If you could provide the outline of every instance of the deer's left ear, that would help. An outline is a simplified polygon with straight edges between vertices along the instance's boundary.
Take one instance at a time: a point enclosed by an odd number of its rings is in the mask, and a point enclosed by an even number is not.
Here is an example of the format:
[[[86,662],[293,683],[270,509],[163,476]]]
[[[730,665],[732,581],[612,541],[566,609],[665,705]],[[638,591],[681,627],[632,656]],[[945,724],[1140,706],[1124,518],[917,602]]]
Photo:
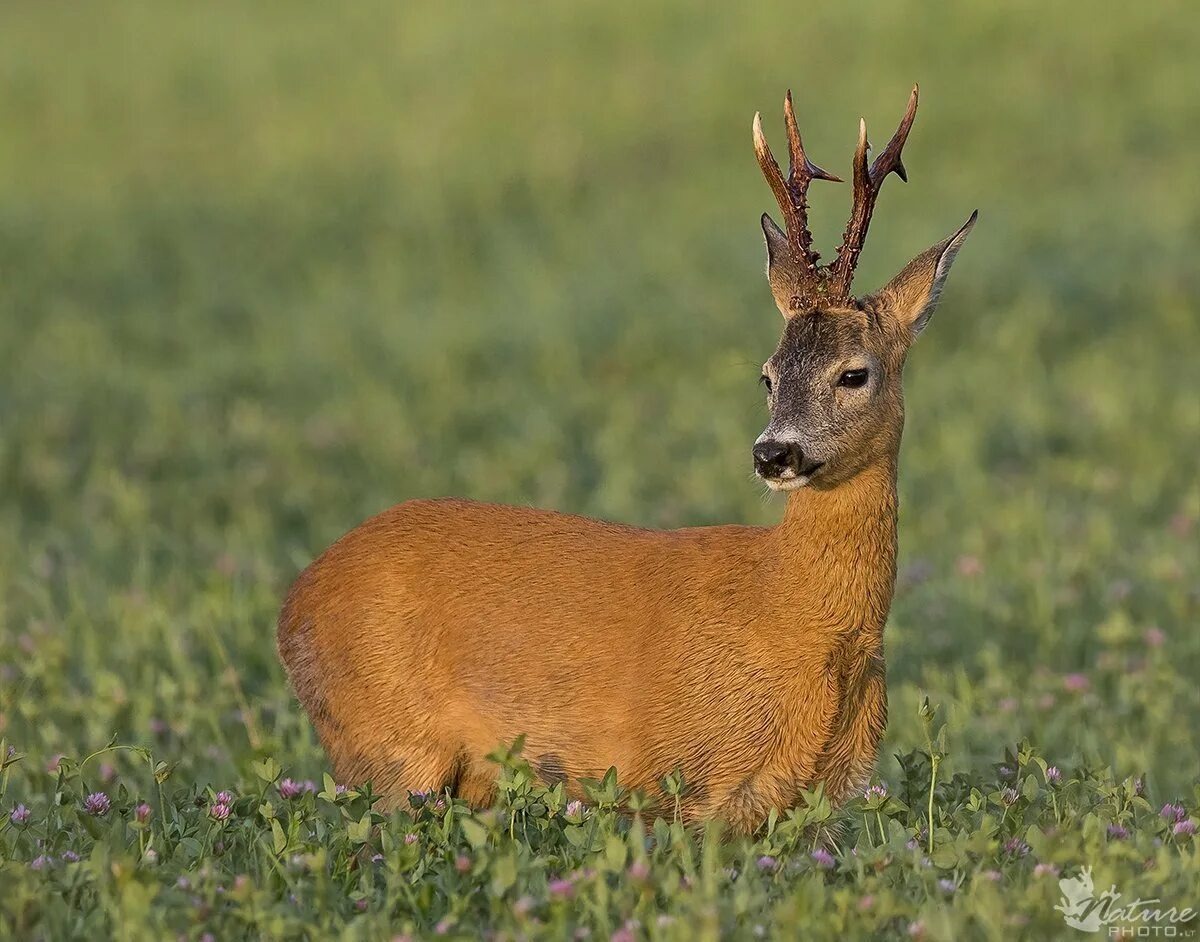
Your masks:
[[[896,318],[915,337],[926,325],[936,306],[953,261],[976,221],[979,211],[975,211],[961,228],[949,238],[928,249],[909,262],[889,283],[873,295],[871,299],[878,308]]]

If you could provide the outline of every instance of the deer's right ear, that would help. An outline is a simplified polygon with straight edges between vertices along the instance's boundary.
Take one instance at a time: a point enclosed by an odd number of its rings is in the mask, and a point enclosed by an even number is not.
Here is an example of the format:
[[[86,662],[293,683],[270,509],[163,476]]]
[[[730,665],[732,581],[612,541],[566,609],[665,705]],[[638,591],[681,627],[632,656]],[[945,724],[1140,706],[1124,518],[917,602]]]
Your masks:
[[[786,235],[767,213],[762,213],[761,223],[765,239],[767,252],[767,275],[774,299],[782,315],[786,318],[792,317],[796,312],[797,305],[793,300],[799,293],[801,270],[795,259]]]
[[[872,297],[876,305],[893,316],[915,336],[923,329],[932,315],[953,262],[979,216],[976,210],[961,228],[949,238],[926,250],[911,261],[885,286]]]
[[[768,213],[764,212],[761,217],[761,223],[766,243],[768,266],[768,272],[780,261],[788,258],[790,254],[786,235],[773,220]]]

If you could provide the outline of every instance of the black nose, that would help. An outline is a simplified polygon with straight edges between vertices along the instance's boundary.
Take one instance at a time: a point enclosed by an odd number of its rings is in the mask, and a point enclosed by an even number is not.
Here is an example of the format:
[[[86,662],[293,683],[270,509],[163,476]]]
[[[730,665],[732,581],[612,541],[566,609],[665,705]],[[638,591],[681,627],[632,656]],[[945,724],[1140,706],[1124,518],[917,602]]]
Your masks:
[[[766,440],[755,444],[752,450],[756,473],[765,478],[778,478],[786,469],[798,473],[802,462],[802,453],[799,447],[793,443]]]

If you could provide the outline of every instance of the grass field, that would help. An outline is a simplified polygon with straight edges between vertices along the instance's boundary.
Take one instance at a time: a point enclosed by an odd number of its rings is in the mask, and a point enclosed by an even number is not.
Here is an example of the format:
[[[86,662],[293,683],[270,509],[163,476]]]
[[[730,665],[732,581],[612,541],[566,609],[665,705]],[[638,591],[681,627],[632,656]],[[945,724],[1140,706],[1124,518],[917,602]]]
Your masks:
[[[1200,201],[1196,196],[1200,20],[1189,3],[695,5],[591,0],[534,5],[135,3],[10,5],[0,16],[0,792],[0,934],[18,938],[449,937],[639,939],[918,937],[933,939],[1076,937],[1057,911],[1058,880],[1091,865],[1096,888],[1199,910],[1200,694],[1200,379]],[[409,497],[447,494],[545,506],[650,526],[776,521],[783,508],[749,478],[749,448],[765,421],[757,370],[781,329],[763,277],[758,214],[773,205],[749,147],[754,110],[780,140],[780,99],[790,84],[813,158],[836,172],[848,168],[860,112],[882,141],[917,79],[923,106],[905,155],[911,183],[886,187],[857,283],[873,287],[980,207],[981,220],[908,367],[908,426],[901,461],[901,573],[887,634],[892,719],[877,771],[890,796],[851,804],[840,844],[816,849],[811,828],[830,812],[817,794],[755,842],[723,842],[670,823],[613,816],[616,787],[596,785],[582,809],[532,784],[510,756],[500,807],[476,814],[432,801],[389,819],[369,812],[370,794],[334,792],[313,733],[288,692],[273,646],[274,617],[290,579],[329,542],[370,514]],[[849,188],[815,185],[813,225],[828,254],[844,222]],[[943,753],[930,802],[930,752]]]

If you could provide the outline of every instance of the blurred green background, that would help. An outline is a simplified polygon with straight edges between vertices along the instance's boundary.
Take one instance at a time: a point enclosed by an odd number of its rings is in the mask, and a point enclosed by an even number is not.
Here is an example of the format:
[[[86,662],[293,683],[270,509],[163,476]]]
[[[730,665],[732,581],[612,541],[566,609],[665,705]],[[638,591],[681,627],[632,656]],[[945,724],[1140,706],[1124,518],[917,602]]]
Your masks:
[[[909,424],[902,457],[901,575],[888,635],[893,720],[879,770],[892,775],[891,750],[919,743],[915,706],[923,690],[949,707],[951,764],[983,766],[1024,735],[1064,762],[1109,761],[1168,798],[1200,773],[1198,528],[1200,212],[1194,173],[1200,136],[1200,22],[1191,3],[713,4],[574,1],[548,4],[58,3],[6,5],[0,27],[0,733],[42,762],[120,741],[149,744],[202,781],[225,781],[267,751],[314,775],[323,760],[274,660],[273,623],[280,597],[300,567],[362,518],[411,496],[447,494],[545,506],[653,526],[776,521],[783,507],[749,478],[749,448],[766,419],[757,376],[781,329],[765,284],[758,213],[774,207],[749,145],[755,109],[782,151],[781,96],[791,86],[813,159],[837,173],[848,169],[860,113],[880,144],[896,125],[912,81],[921,82],[922,108],[905,154],[911,184],[887,184],[856,283],[873,288],[980,207],[981,221],[957,265],[938,315],[909,360]],[[828,257],[845,220],[850,187],[816,184],[812,225]]]

